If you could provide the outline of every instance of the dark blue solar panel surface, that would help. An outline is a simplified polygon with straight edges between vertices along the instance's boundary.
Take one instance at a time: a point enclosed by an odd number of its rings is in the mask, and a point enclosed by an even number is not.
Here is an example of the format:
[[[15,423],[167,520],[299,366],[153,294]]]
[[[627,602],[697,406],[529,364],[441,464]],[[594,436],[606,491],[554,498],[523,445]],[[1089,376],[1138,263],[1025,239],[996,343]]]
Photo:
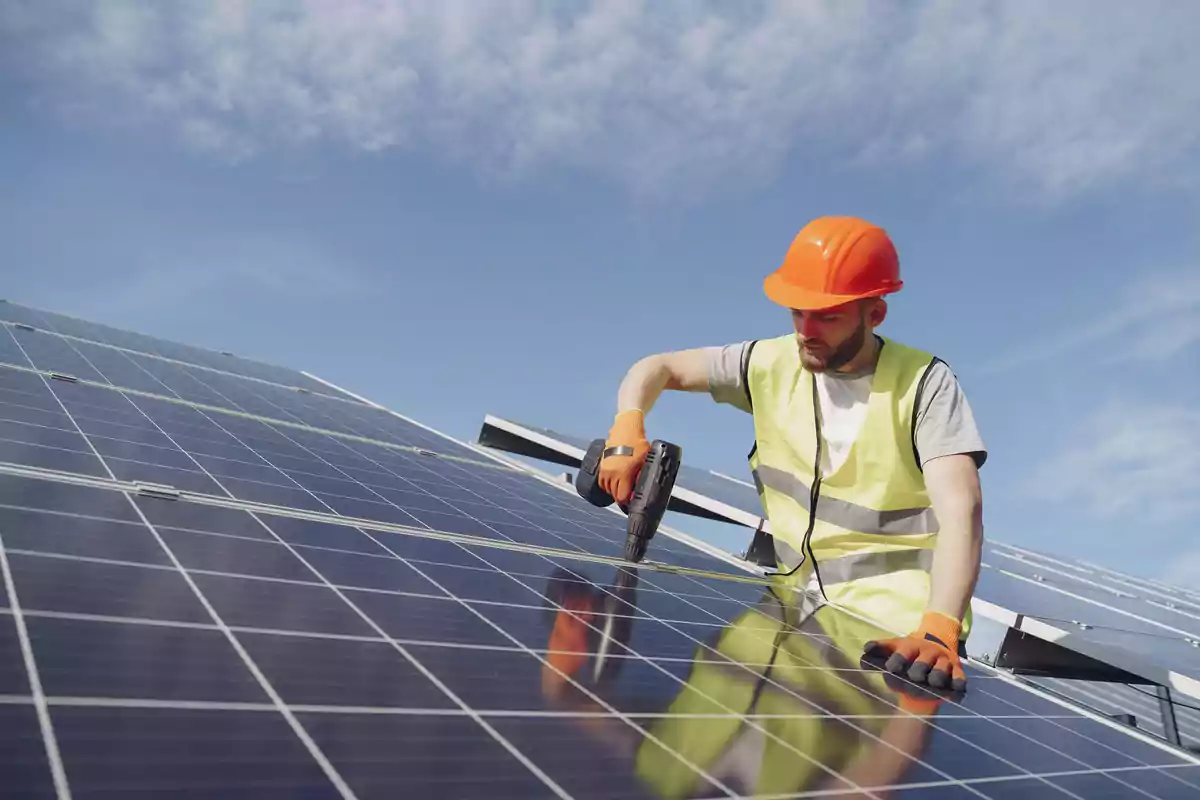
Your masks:
[[[619,554],[624,521],[540,480],[502,465],[456,461],[120,392],[0,368],[0,461],[95,477],[154,481],[213,496],[279,506],[257,512],[0,472],[0,782],[8,796],[55,797],[52,767],[59,765],[72,796],[273,797],[718,797],[896,786],[879,797],[1129,796],[1171,798],[1200,793],[1200,765],[972,665],[967,695],[939,702],[858,662],[862,643],[883,633],[827,607],[813,612],[762,582],[591,562],[574,556]],[[651,552],[662,561],[717,570],[724,565],[662,537]],[[21,641],[26,641],[53,730],[40,724]],[[355,426],[357,407],[328,400],[332,421]],[[345,517],[408,526],[404,531],[349,524]],[[437,538],[436,530],[481,537],[474,544]],[[488,547],[490,541],[545,547],[538,551]]]

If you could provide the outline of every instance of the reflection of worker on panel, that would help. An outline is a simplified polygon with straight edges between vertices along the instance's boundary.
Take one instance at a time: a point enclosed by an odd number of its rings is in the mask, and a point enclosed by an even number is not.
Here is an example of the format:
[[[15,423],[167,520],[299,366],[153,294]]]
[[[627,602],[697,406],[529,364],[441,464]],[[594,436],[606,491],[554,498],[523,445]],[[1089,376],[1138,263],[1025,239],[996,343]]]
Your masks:
[[[639,782],[659,798],[685,798],[709,795],[711,787],[684,760],[740,794],[787,794],[826,789],[884,786],[903,782],[931,732],[924,718],[935,713],[943,698],[861,660],[865,643],[878,635],[878,628],[798,591],[779,586],[768,588],[755,606],[747,609],[697,651],[684,684],[671,697],[631,697],[616,692],[614,668],[625,658],[605,658],[600,650],[614,651],[613,643],[625,641],[639,621],[630,617],[619,623],[610,614],[632,614],[636,597],[629,586],[619,587],[606,600],[597,587],[556,576],[548,595],[563,607],[554,618],[546,660],[621,711],[659,714],[637,720],[649,733],[683,760],[610,718],[582,717],[576,722],[612,750],[627,752]],[[543,680],[543,691],[562,709],[597,712],[603,709],[571,686],[562,674]]]
[[[552,576],[546,594],[553,616],[546,659],[555,669],[543,668],[542,686],[545,695],[562,699],[573,691],[564,676],[568,676],[592,690],[601,692],[615,681],[629,652],[623,646],[628,642],[634,621],[638,576],[635,570],[619,569],[612,585],[605,589],[583,581],[576,575],[559,568]]]

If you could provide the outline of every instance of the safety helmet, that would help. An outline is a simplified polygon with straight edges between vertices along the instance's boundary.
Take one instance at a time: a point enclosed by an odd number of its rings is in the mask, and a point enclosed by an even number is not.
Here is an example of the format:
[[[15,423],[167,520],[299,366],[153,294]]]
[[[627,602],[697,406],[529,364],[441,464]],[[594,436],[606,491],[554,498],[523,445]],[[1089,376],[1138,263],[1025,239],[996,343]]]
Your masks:
[[[804,226],[794,238],[780,267],[764,280],[764,289],[769,299],[787,308],[803,310],[820,310],[863,298],[880,296],[901,290],[898,254],[888,234],[880,227],[856,217],[826,216],[815,219]]]

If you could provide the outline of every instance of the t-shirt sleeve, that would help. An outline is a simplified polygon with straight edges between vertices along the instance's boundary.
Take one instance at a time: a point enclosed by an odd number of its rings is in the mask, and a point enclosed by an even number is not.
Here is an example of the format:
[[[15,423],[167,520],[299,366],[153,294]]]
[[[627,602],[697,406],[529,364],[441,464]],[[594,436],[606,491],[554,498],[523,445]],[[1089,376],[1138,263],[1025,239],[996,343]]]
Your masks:
[[[707,348],[709,393],[716,402],[731,405],[750,414],[751,408],[745,382],[745,369],[750,350],[750,341]]]
[[[978,467],[982,467],[987,457],[987,451],[965,394],[954,373],[944,362],[938,361],[931,368],[922,390],[918,406],[915,439],[917,450],[922,466],[937,457],[956,454],[968,454],[973,457]]]

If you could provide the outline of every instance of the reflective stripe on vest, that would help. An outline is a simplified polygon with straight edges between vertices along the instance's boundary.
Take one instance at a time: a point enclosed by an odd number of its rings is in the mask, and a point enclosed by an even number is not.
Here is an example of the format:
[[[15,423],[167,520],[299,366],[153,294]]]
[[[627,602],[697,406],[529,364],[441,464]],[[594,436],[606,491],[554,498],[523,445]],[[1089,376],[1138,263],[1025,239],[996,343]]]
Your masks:
[[[920,383],[935,359],[930,354],[885,338],[873,377],[868,406],[859,432],[843,463],[827,475],[818,473],[819,453],[825,443],[818,436],[819,415],[814,375],[802,367],[796,336],[789,334],[756,343],[746,370],[757,440],[749,460],[766,517],[770,520],[779,566],[802,583],[814,575],[827,599],[877,620],[888,629],[914,630],[926,606],[930,587],[929,572],[938,526],[913,447],[914,411]],[[961,633],[964,640],[970,629],[969,611]]]
[[[841,527],[878,535],[908,535],[938,532],[938,521],[931,507],[919,507],[879,511],[834,497],[822,497],[818,505],[817,518]],[[773,467],[763,465],[751,471],[760,492],[766,487],[788,495],[808,512],[811,487],[796,476]]]
[[[922,570],[928,572],[932,567],[933,551],[929,549],[914,549],[868,552],[844,556],[834,560],[821,563],[819,568],[822,582],[827,586],[866,579],[906,570]]]

